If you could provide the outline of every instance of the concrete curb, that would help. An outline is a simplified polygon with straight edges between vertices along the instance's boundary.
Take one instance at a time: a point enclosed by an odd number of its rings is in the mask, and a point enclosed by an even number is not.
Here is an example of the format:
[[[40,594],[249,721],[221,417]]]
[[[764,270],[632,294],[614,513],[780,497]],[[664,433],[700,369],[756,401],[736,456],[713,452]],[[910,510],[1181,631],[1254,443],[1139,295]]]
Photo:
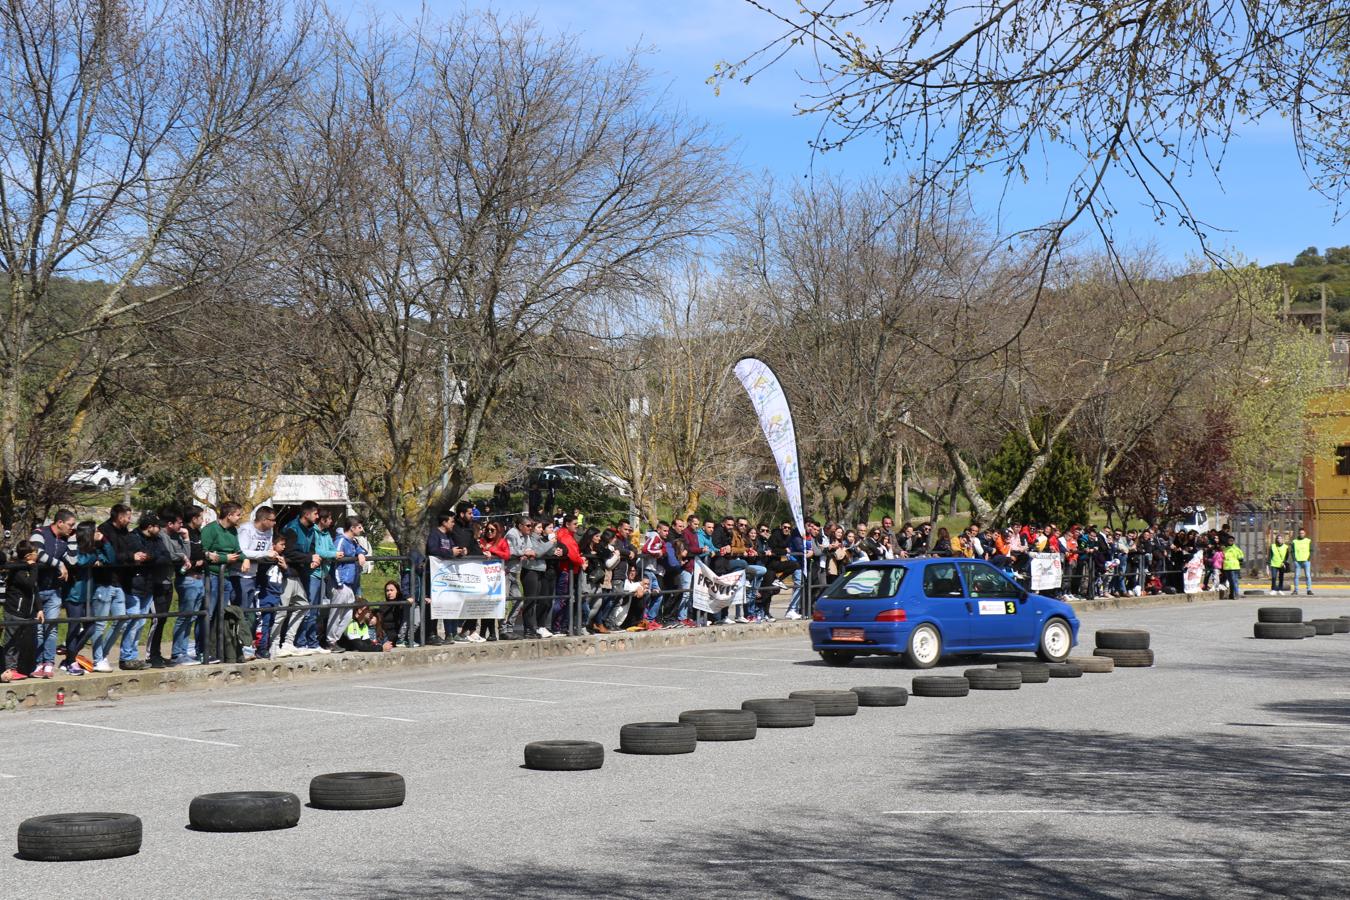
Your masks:
[[[0,705],[5,711],[55,707],[57,690],[65,689],[64,704],[172,693],[216,690],[247,685],[276,685],[314,677],[394,671],[435,666],[599,656],[709,644],[806,636],[808,621],[781,621],[770,623],[653,631],[537,640],[519,640],[401,649],[386,653],[349,653],[317,655],[240,663],[102,673],[29,680],[1,687]]]
[[[87,674],[81,677],[61,676],[51,679],[31,679],[18,684],[4,685],[0,708],[13,710],[55,707],[58,689],[65,689],[65,704],[159,694],[217,690],[248,685],[276,685],[315,677],[392,671],[447,665],[588,657],[771,638],[805,637],[809,623],[803,620],[756,624],[653,631],[538,640],[521,640],[402,649],[383,654],[351,653],[298,657],[234,664]],[[1204,592],[1192,595],[1176,594],[1077,601],[1070,604],[1079,613],[1181,605],[1219,600],[1218,592]]]
[[[1094,612],[1181,605],[1217,601],[1222,599],[1217,591],[1207,591],[1194,594],[1170,594],[1146,595],[1137,597],[1105,598],[1088,601],[1074,601],[1070,604],[1076,612]]]

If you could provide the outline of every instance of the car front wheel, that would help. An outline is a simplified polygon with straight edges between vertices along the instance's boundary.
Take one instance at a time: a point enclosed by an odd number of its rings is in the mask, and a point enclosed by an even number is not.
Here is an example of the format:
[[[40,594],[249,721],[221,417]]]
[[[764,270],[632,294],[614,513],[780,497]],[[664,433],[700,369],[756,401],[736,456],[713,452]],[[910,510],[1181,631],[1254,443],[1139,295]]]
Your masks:
[[[905,656],[909,664],[916,668],[925,669],[933,667],[938,661],[941,655],[942,647],[942,641],[939,633],[935,627],[930,624],[922,624],[912,630]]]
[[[1055,618],[1048,621],[1043,628],[1037,651],[1038,657],[1044,661],[1059,663],[1068,658],[1073,642],[1072,631],[1067,622],[1062,619]]]

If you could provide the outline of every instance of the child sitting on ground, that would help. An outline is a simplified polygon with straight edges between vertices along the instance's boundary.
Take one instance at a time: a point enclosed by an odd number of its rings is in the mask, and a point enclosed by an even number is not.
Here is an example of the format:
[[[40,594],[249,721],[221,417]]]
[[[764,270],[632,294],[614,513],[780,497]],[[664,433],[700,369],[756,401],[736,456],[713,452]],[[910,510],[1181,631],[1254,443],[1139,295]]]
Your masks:
[[[365,601],[358,599],[352,615],[352,619],[340,641],[342,647],[346,650],[360,652],[386,652],[393,650],[392,640],[378,640],[379,618]]]

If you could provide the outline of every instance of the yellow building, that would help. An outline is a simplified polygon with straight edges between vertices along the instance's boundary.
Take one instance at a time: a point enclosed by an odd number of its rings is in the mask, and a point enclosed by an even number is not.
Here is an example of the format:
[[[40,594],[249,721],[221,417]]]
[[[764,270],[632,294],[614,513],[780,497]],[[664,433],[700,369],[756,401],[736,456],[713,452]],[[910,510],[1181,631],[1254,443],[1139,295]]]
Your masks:
[[[1350,573],[1350,387],[1342,386],[1325,391],[1312,405],[1311,424],[1314,435],[1314,454],[1305,458],[1303,483],[1304,521],[1313,541],[1313,568],[1316,573],[1325,575]]]

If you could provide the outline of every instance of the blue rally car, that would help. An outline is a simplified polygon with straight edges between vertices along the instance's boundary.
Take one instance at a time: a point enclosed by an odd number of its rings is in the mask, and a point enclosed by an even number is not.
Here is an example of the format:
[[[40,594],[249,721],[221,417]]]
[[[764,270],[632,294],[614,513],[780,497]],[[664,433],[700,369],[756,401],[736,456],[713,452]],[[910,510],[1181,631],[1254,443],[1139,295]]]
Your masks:
[[[943,655],[997,651],[1035,651],[1043,661],[1064,661],[1077,640],[1079,622],[1069,604],[1025,590],[990,563],[977,559],[923,558],[850,564],[816,602],[810,626],[811,645],[828,665],[847,665],[859,655],[902,655],[917,668],[931,668]]]

